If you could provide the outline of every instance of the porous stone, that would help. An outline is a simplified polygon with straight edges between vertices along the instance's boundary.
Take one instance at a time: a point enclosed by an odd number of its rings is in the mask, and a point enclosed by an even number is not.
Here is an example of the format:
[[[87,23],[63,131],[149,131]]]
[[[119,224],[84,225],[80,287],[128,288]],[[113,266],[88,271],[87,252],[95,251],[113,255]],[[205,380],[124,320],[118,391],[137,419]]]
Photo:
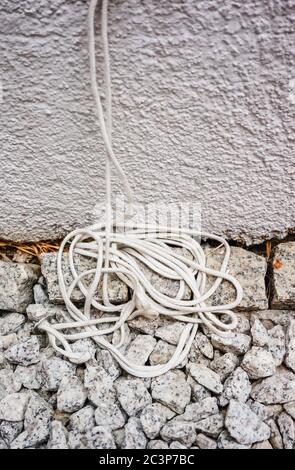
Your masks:
[[[46,441],[48,439],[50,431],[50,423],[52,416],[52,409],[46,401],[37,394],[33,394],[28,403],[24,418],[24,430],[11,444],[11,449],[22,449],[39,445]]]
[[[86,390],[79,378],[76,376],[65,376],[61,381],[57,393],[57,408],[59,411],[63,411],[71,413],[76,411],[82,408],[86,400],[87,396]]]
[[[286,337],[286,352],[285,363],[289,368],[295,372],[295,320],[290,320],[290,323],[287,330]],[[295,302],[295,298],[294,296],[294,300]]]
[[[66,429],[60,421],[55,420],[51,422],[50,435],[49,440],[47,446],[48,449],[53,449],[57,450],[68,449],[67,439],[67,435],[68,433]]]
[[[245,355],[241,364],[243,368],[248,374],[251,379],[256,379],[263,378],[271,376],[275,373],[276,367],[275,362],[271,353],[263,348],[254,346]]]
[[[255,346],[263,347],[268,344],[269,338],[267,330],[259,319],[254,316],[253,317],[253,323],[251,328],[251,332],[253,344]]]
[[[215,334],[212,334],[211,339],[213,346],[223,352],[226,353],[230,352],[237,355],[241,355],[246,353],[250,349],[251,341],[250,336],[240,333],[229,332],[226,336],[219,336]]]
[[[196,443],[200,449],[210,449],[212,450],[217,448],[217,442],[211,438],[201,433],[198,433],[196,437]]]
[[[126,351],[126,359],[138,365],[144,365],[147,361],[150,355],[153,351],[155,347],[157,342],[155,338],[149,335],[137,335],[133,341],[131,342]]]
[[[163,427],[167,420],[171,419],[175,414],[172,410],[166,407],[160,403],[153,403],[144,408],[140,416],[140,420],[144,431],[146,435],[149,439],[155,439],[159,434],[162,427]]]
[[[267,263],[265,258],[247,250],[237,247],[231,247],[231,256],[228,265],[228,273],[234,276],[240,283],[243,289],[243,298],[237,309],[240,310],[261,310],[267,308],[268,302],[265,290],[265,278],[267,267]],[[236,295],[235,288],[227,281],[223,281],[210,299],[206,299],[209,305],[223,305],[232,303]],[[213,250],[209,247],[205,248],[207,267],[217,270],[220,269],[224,256],[224,248]],[[216,279],[208,276],[208,290]]]
[[[94,427],[95,427],[95,412],[93,407],[89,405],[86,406],[70,416],[69,423],[69,428],[76,431],[80,433],[85,433]]]
[[[191,390],[190,386],[186,381],[184,374],[180,373],[176,370],[172,370],[158,377],[152,381],[152,395],[153,399],[167,406],[178,414],[183,413],[186,406],[190,401],[191,394]]]
[[[285,355],[286,352],[285,337],[284,331],[281,325],[276,325],[268,331],[269,338],[268,345],[268,349],[272,355],[276,366],[280,366],[283,362]]]
[[[235,369],[238,366],[239,362],[238,357],[232,353],[229,352],[213,360],[210,364],[210,368],[216,372],[220,377],[221,382],[225,382],[224,381]]]
[[[122,428],[125,424],[125,418],[120,408],[117,403],[110,404],[106,404],[102,402],[96,407],[95,413],[95,421],[98,426],[107,426],[111,429],[114,430]]]
[[[49,299],[54,303],[63,303],[63,299],[59,287],[57,273],[57,253],[46,253],[41,256],[41,271],[46,281]],[[109,274],[108,292],[110,303],[118,304],[123,303],[128,301],[128,287],[114,274]],[[95,260],[75,254],[74,257],[75,264],[78,274],[84,271],[95,268],[96,264]],[[69,287],[73,280],[69,265],[68,255],[64,253],[62,260],[62,269],[64,276],[65,285]],[[72,301],[78,303],[84,300],[84,296],[77,286],[72,293]],[[98,285],[97,293],[94,298],[98,301],[102,301],[102,279]],[[92,280],[92,275],[84,277],[83,281],[86,285],[90,284]]]
[[[114,381],[112,377],[103,367],[87,363],[84,380],[84,385],[86,389],[89,400],[97,407],[101,402],[108,404],[113,404],[116,400],[116,393],[114,387]]]
[[[25,322],[25,316],[22,314],[16,312],[14,313],[9,313],[0,317],[0,336],[8,335],[9,334],[17,331]]]
[[[208,397],[196,403],[192,403],[187,405],[184,413],[177,418],[180,420],[198,422],[209,417],[210,416],[218,413],[218,408],[217,399],[214,397]]]
[[[221,394],[223,390],[223,386],[220,379],[219,375],[215,372],[205,366],[192,364],[189,369],[191,375],[198,383],[214,393]]]
[[[217,438],[224,427],[224,417],[220,414],[216,414],[212,415],[196,423],[195,422],[195,427],[196,431],[203,433],[211,437],[216,438]]]
[[[62,379],[66,376],[72,375],[76,368],[76,366],[56,356],[53,356],[47,359],[42,359],[40,365],[40,371],[42,387],[44,390],[51,391],[57,391]]]
[[[225,423],[227,429],[232,437],[241,444],[247,445],[266,440],[270,437],[270,428],[266,424],[259,420],[258,416],[254,413],[251,410],[246,404],[241,403],[236,400],[231,400],[226,414]]]
[[[0,401],[0,420],[10,421],[15,422],[22,421],[24,418],[26,408],[30,397],[28,393],[23,392],[19,393],[12,393],[8,395]]]
[[[220,405],[224,406],[228,404],[230,400],[235,399],[242,403],[246,402],[250,394],[251,390],[251,384],[248,377],[247,373],[239,366],[226,380],[224,384],[224,389],[222,394],[220,398]]]
[[[0,261],[0,310],[7,311],[13,311],[21,313],[25,312],[28,305],[33,302],[33,286],[38,280],[40,273],[40,267],[37,265],[31,264]]]
[[[140,379],[130,380],[122,379],[118,379],[115,383],[115,387],[117,391],[118,399],[122,407],[130,417],[135,415],[152,402],[152,398],[144,385]]]
[[[134,417],[130,417],[125,427],[125,437],[122,446],[123,449],[145,449],[147,444],[147,439],[143,431],[141,422],[139,418]]]
[[[243,450],[250,449],[252,445],[245,445],[241,444],[231,437],[231,436],[227,430],[223,430],[220,434],[218,438],[217,445],[218,449],[238,449]]]
[[[288,242],[284,243],[281,243],[275,247],[273,254],[273,275],[272,279],[273,289],[273,297],[271,303],[272,308],[276,309],[295,309],[295,287],[294,283],[295,273],[295,242]]]
[[[295,440],[295,431],[294,422],[290,415],[284,412],[279,415],[278,420],[278,425],[282,438],[285,450],[286,449],[293,449],[294,444]]]
[[[158,328],[155,333],[155,336],[160,339],[167,342],[172,345],[177,345],[181,334],[182,333],[186,323],[174,321],[167,321],[165,325]]]
[[[40,358],[40,347],[39,342],[36,336],[31,336],[31,337],[12,346],[5,351],[5,358],[10,362],[14,364],[19,364],[24,366],[28,366],[35,363],[39,362]]]
[[[252,387],[251,396],[253,399],[264,404],[282,404],[290,402],[295,400],[295,375],[290,373],[291,374],[282,374],[276,373],[276,374],[263,380]]]
[[[13,440],[22,432],[23,428],[23,421],[15,422],[5,421],[1,421],[0,426],[0,437],[4,440],[7,445],[10,445]]]
[[[196,437],[195,427],[193,423],[182,421],[180,421],[175,418],[167,422],[163,427],[160,433],[163,440],[170,442],[176,440],[187,447],[191,447],[195,441]]]
[[[40,389],[41,385],[41,379],[40,368],[39,364],[34,364],[30,366],[24,366],[18,365],[15,370],[14,375],[14,379],[22,386],[28,389],[36,390]]]

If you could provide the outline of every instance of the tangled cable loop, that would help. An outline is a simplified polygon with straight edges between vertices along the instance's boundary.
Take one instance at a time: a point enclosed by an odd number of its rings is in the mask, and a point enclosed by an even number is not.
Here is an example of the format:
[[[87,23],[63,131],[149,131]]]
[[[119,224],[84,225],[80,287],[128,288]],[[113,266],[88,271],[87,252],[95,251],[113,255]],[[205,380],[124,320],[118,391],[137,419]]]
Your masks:
[[[125,226],[121,225],[119,234],[115,231],[110,234],[109,267],[104,269],[103,262],[106,244],[105,226],[95,226],[86,230],[77,230],[68,235],[61,246],[58,256],[58,268],[59,284],[71,321],[53,324],[46,321],[40,324],[39,328],[47,331],[51,345],[74,362],[81,363],[90,359],[88,354],[81,355],[72,351],[71,343],[79,339],[90,338],[99,346],[108,349],[127,372],[140,377],[157,376],[180,364],[188,353],[196,334],[199,322],[205,324],[212,332],[222,335],[236,327],[237,321],[235,314],[231,310],[239,304],[242,298],[242,289],[237,280],[226,272],[231,249],[227,242],[220,237],[207,234],[203,236],[212,238],[224,246],[224,258],[219,272],[206,267],[206,258],[202,247],[194,237],[198,237],[201,233],[188,231],[175,232],[163,227],[157,232],[154,227],[142,229],[138,228],[121,233]],[[182,333],[177,347],[171,359],[165,365],[141,366],[127,359],[120,351],[120,346],[124,343],[125,323],[139,315],[154,318],[159,315],[187,323]],[[104,277],[115,273],[130,289],[132,295],[129,301],[120,305],[111,304],[108,297],[108,286],[103,284],[102,301],[97,300],[98,287]],[[176,297],[170,297],[162,293],[151,283],[144,270],[140,268],[139,262],[144,264],[158,275],[178,282],[179,288]],[[230,282],[236,290],[236,299],[229,304],[211,306],[206,304],[224,280]],[[68,288],[65,283],[62,266],[64,247],[71,241],[68,257],[69,266],[74,280]],[[75,264],[75,256],[89,257],[95,261],[97,267],[79,273]],[[85,298],[83,310],[77,307],[71,299],[72,291],[78,287]],[[116,331],[120,330],[121,338],[117,345],[110,343],[104,336]],[[191,254],[190,258],[173,249],[173,246],[181,247]],[[184,291],[187,286],[191,292],[191,298],[187,300],[182,299]],[[223,321],[218,317],[225,314],[229,322]],[[208,277],[216,279],[210,282],[208,288]],[[93,315],[93,311],[101,313],[98,317]],[[106,328],[100,328],[106,323]]]
[[[133,230],[128,222],[114,222],[111,201],[111,164],[115,167],[128,199],[129,216],[132,212],[133,196],[126,176],[113,152],[111,138],[112,122],[110,68],[107,34],[107,0],[102,0],[101,30],[104,58],[104,69],[106,89],[106,118],[105,118],[97,84],[94,39],[94,16],[97,0],[91,0],[89,10],[89,41],[91,85],[102,135],[106,150],[106,222],[82,229],[77,229],[64,238],[58,254],[57,263],[59,286],[70,319],[62,323],[55,323],[46,318],[39,323],[38,328],[47,332],[51,346],[75,363],[83,363],[90,359],[90,353],[80,353],[73,351],[73,343],[84,338],[91,338],[98,346],[109,350],[124,370],[133,375],[140,377],[156,377],[181,364],[188,354],[200,323],[204,324],[211,332],[223,335],[237,326],[237,318],[232,310],[241,302],[243,294],[241,286],[235,278],[226,272],[231,251],[228,243],[221,237],[197,231],[147,225],[137,225]],[[140,366],[126,357],[120,349],[125,342],[125,324],[138,316],[153,319],[160,316],[186,323],[180,336],[176,349],[168,362],[154,366]],[[197,238],[214,239],[224,247],[224,257],[219,271],[206,267],[206,257],[203,249]],[[108,293],[108,283],[110,275],[115,275],[128,286],[131,293],[131,299],[124,303],[117,305],[111,304]],[[173,297],[164,294],[151,283],[142,264],[164,278],[178,282],[179,287],[177,295]],[[229,304],[221,305],[212,305],[212,298],[223,281],[227,281],[234,286],[236,293],[235,300]],[[95,267],[78,273],[77,257],[91,258]],[[73,279],[71,285],[67,286],[64,278],[63,265],[67,258]],[[71,298],[74,290],[79,289],[84,297],[83,308],[78,307]],[[117,344],[113,344],[106,339],[106,335],[119,331]],[[183,298],[188,289],[191,293],[191,299]],[[97,294],[99,289],[102,293],[102,299],[98,301]],[[63,256],[65,248],[68,248],[68,258]],[[223,321],[220,317],[225,314],[227,321]],[[185,256],[183,250],[187,251],[190,256]],[[180,252],[173,247],[183,248]]]

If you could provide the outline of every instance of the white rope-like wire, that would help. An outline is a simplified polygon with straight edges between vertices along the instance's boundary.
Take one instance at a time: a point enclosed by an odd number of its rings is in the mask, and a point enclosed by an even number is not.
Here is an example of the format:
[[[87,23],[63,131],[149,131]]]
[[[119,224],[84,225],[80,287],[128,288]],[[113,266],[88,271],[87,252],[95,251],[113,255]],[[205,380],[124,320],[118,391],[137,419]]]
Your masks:
[[[75,341],[85,338],[91,338],[99,347],[108,349],[123,369],[134,376],[143,377],[153,377],[158,376],[179,365],[188,354],[200,323],[204,324],[210,331],[220,335],[225,335],[237,326],[237,318],[232,310],[241,302],[243,294],[239,281],[226,272],[231,251],[228,243],[221,237],[207,233],[190,230],[175,229],[168,227],[137,225],[135,229],[131,229],[126,222],[114,222],[111,204],[111,164],[113,164],[128,198],[129,216],[132,212],[133,196],[127,178],[113,151],[111,140],[111,87],[107,32],[107,0],[102,0],[101,17],[101,29],[105,68],[104,75],[106,87],[106,118],[104,113],[97,84],[96,72],[94,19],[97,0],[91,0],[89,10],[89,41],[91,84],[101,131],[106,150],[106,222],[85,228],[75,230],[65,237],[58,252],[57,263],[59,286],[70,320],[63,323],[53,323],[48,319],[43,319],[37,327],[47,332],[51,346],[72,361],[78,363],[88,362],[90,354],[73,352],[72,345]],[[166,364],[151,366],[141,366],[128,359],[120,350],[125,340],[125,324],[139,315],[155,319],[158,315],[186,323],[174,353]],[[224,256],[219,271],[207,268],[205,254],[198,240],[201,237],[214,240],[224,247]],[[166,278],[180,282],[177,297],[170,297],[160,292],[150,281],[138,262],[143,263],[156,273]],[[110,274],[115,274],[130,288],[131,300],[119,305],[114,305],[110,302],[108,294],[108,282]],[[232,284],[236,292],[235,301],[224,305],[206,305],[224,280]],[[75,264],[76,256],[92,258],[95,262],[95,268],[79,273]],[[73,280],[71,286],[66,286],[62,265],[65,261],[63,255],[68,247],[68,261]],[[79,288],[85,298],[83,308],[79,308],[71,299],[73,290]],[[115,345],[109,342],[104,336],[119,330],[120,341]],[[182,247],[190,252],[191,260],[178,251],[173,250],[173,246]],[[186,286],[191,290],[191,298],[187,300],[182,299]],[[102,281],[102,300],[98,301],[96,297],[98,286]],[[208,288],[208,276],[215,279]],[[226,323],[219,318],[225,314],[227,319]]]

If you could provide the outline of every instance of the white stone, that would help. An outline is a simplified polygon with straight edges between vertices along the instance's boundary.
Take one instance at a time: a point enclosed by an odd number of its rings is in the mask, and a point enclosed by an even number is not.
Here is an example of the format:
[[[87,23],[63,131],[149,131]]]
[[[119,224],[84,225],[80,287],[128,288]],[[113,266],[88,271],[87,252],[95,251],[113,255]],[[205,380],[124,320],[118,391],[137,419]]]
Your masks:
[[[196,443],[200,449],[210,449],[212,450],[217,448],[217,442],[211,438],[201,433],[198,433],[196,439]]]
[[[15,370],[14,375],[14,379],[24,387],[28,389],[38,390],[41,386],[41,379],[40,368],[39,364],[34,364],[30,366],[24,366],[18,365]]]
[[[144,334],[154,336],[159,324],[159,318],[157,317],[154,319],[149,319],[145,317],[141,316],[139,316],[129,321],[128,324],[131,329],[142,334]]]
[[[60,384],[62,379],[66,376],[72,375],[76,368],[76,366],[56,356],[53,356],[47,359],[42,359],[40,365],[40,369],[42,388],[48,391],[56,391]]]
[[[138,365],[143,365],[147,362],[150,355],[154,349],[157,343],[156,339],[149,335],[137,335],[133,341],[131,342],[126,351],[126,359]]]
[[[121,428],[125,425],[125,418],[120,408],[117,403],[110,404],[101,402],[97,407],[95,411],[95,421],[98,426],[108,426],[110,429],[115,430]]]
[[[21,387],[21,386],[15,378],[13,371],[14,370],[6,369],[0,369],[0,400],[1,400],[6,397],[6,396],[19,391]]]
[[[279,429],[274,419],[270,419],[268,422],[271,432],[271,435],[269,439],[271,444],[273,448],[278,449],[283,449],[283,442],[282,437],[280,433]]]
[[[121,369],[117,361],[116,360],[108,350],[98,350],[96,355],[97,361],[98,366],[103,367],[103,368],[113,380],[116,380],[121,374]]]
[[[286,414],[288,413],[282,412],[278,418],[278,425],[280,432],[281,433],[284,446],[285,449],[293,449],[294,444],[295,440],[295,431],[294,422],[290,415]]]
[[[182,444],[178,441],[172,441],[169,447],[169,448],[173,450],[174,449],[179,450],[183,449],[187,449],[187,446],[186,446]]]
[[[237,247],[231,247],[231,254],[228,265],[228,272],[236,278],[240,283],[243,289],[243,299],[237,308],[240,310],[261,310],[267,308],[268,302],[265,290],[265,278],[267,267],[267,263],[265,258],[247,250]],[[210,299],[206,299],[209,305],[219,305],[230,304],[235,298],[236,293],[234,287],[227,281],[223,281],[217,290]],[[206,259],[208,267],[216,270],[220,269],[224,254],[224,248],[213,250],[209,247],[206,247]],[[209,289],[215,280],[208,276],[208,284],[207,289]]]
[[[37,265],[31,264],[0,261],[0,310],[9,311],[13,311],[21,313],[25,312],[28,305],[33,302],[33,286],[38,280],[40,273],[40,267]]]
[[[125,437],[122,445],[122,449],[145,449],[147,444],[147,439],[143,431],[140,419],[135,417],[130,417],[125,427]]]
[[[218,438],[217,445],[219,449],[239,449],[243,450],[250,449],[252,445],[243,445],[239,443],[234,439],[231,437],[227,430],[223,430],[225,431],[222,431]]]
[[[94,411],[93,407],[89,405],[88,405],[83,408],[75,413],[73,413],[70,417],[69,424],[70,422],[70,429],[80,433],[85,433],[91,429],[95,426]]]
[[[180,420],[198,422],[209,417],[210,416],[218,413],[218,408],[217,399],[214,397],[209,397],[204,399],[199,402],[187,404],[184,414],[181,415],[177,418]]]
[[[8,395],[0,401],[0,420],[10,421],[15,422],[22,421],[24,418],[26,408],[30,397],[28,393],[20,392],[22,393],[12,393]]]
[[[84,383],[87,393],[90,402],[97,406],[102,402],[110,404],[114,403],[116,400],[116,395],[114,387],[114,381],[112,377],[103,367],[95,365],[87,364],[85,372]]]
[[[63,299],[60,292],[57,275],[57,253],[46,253],[41,256],[41,270],[46,282],[50,301],[54,303],[63,303]],[[127,302],[128,298],[128,287],[114,274],[109,275],[108,293],[110,302],[116,304]],[[96,264],[95,260],[78,255],[75,255],[74,258],[76,267],[78,274],[85,270],[95,268]],[[63,269],[65,283],[67,287],[71,284],[73,280],[68,261],[68,255],[64,253],[62,263],[62,271]],[[84,296],[77,286],[72,293],[72,300],[77,303],[83,301]],[[97,295],[95,296],[95,300],[102,301],[102,280],[98,287]],[[84,277],[83,281],[86,285],[90,284],[92,280],[92,276],[90,274],[89,278]]]
[[[290,323],[287,330],[286,337],[286,351],[285,364],[291,369],[295,372],[295,320],[290,320]]]
[[[50,431],[50,423],[52,416],[52,410],[50,405],[42,398],[38,394],[33,394],[28,404],[24,418],[24,430],[11,444],[11,449],[22,449],[30,447],[34,447],[43,443],[48,439]]]
[[[232,437],[240,443],[240,444],[247,445],[266,440],[270,437],[270,428],[266,424],[259,420],[258,416],[250,410],[250,408],[245,404],[241,403],[236,400],[231,400],[228,407],[225,422],[226,427]]]
[[[251,392],[251,384],[248,377],[247,373],[239,366],[226,380],[224,384],[224,389],[223,393],[220,398],[220,405],[223,406],[227,405],[231,399],[236,399],[242,403],[246,402]]]
[[[197,333],[195,340],[195,342],[198,348],[203,355],[209,359],[213,359],[214,355],[214,350],[212,345],[208,338],[203,334],[199,332],[200,333]]]
[[[83,385],[79,378],[75,376],[65,376],[61,381],[57,393],[57,410],[72,413],[82,408],[86,400],[87,396],[86,390]]]
[[[222,415],[220,414],[215,414],[195,423],[195,427],[196,431],[201,432],[211,437],[216,438],[217,438],[224,427],[224,419]]]
[[[60,421],[55,420],[51,422],[50,437],[47,446],[48,449],[58,449],[56,450],[68,449],[67,440],[67,434],[68,434],[66,429]]]
[[[12,346],[5,351],[5,357],[9,362],[26,366],[39,362],[40,358],[39,351],[40,353],[40,347],[39,342],[36,336],[31,336],[31,337]]]
[[[284,406],[285,411],[294,419],[295,419],[295,401],[292,402],[288,403],[287,402]]]
[[[191,447],[195,441],[196,437],[195,427],[193,423],[182,421],[180,421],[175,418],[167,422],[163,427],[160,433],[163,440],[170,442],[176,440],[185,446]]]
[[[219,375],[215,372],[205,366],[192,364],[190,367],[190,374],[198,383],[214,393],[221,394],[223,390],[223,386],[220,379]]]
[[[252,447],[252,449],[263,450],[273,449],[273,448],[268,440],[258,443],[255,443]]]
[[[13,440],[22,432],[23,428],[23,421],[15,422],[5,421],[1,421],[0,426],[0,437],[4,440],[7,445],[10,445]]]
[[[166,363],[170,360],[176,349],[176,347],[169,343],[162,340],[159,340],[150,356],[149,360],[151,365],[165,364]]]
[[[269,339],[268,344],[268,348],[272,355],[274,359],[276,366],[280,366],[282,363],[284,359],[286,351],[285,338],[284,330],[283,329],[281,325],[277,325],[272,328],[273,329],[268,330]]]
[[[134,416],[140,411],[152,402],[152,398],[144,385],[140,379],[131,380],[121,379],[119,378],[115,383],[118,399],[122,407],[126,412],[130,416]]]
[[[15,332],[24,324],[26,319],[25,316],[19,313],[8,313],[8,314],[1,316],[0,317],[0,336],[9,334]]]
[[[240,333],[229,332],[226,336],[219,336],[215,334],[212,334],[211,339],[213,346],[221,351],[226,353],[230,352],[237,355],[241,355],[246,353],[250,349],[251,341],[250,336]]]
[[[117,448],[110,429],[106,426],[97,426],[90,429],[85,433],[82,433],[76,430],[70,431],[68,435],[68,445],[70,449],[104,449],[108,450]]]
[[[271,304],[272,308],[285,309],[289,308],[294,310],[295,306],[295,287],[294,283],[295,273],[295,242],[289,241],[291,242],[282,243],[276,246],[274,250],[273,261],[273,276],[272,280],[274,293]]]
[[[256,384],[252,387],[251,396],[253,399],[264,404],[281,404],[290,402],[295,400],[295,375],[280,374],[276,374],[271,377],[269,377]]]
[[[165,442],[163,440],[157,439],[159,440],[153,440],[149,441],[147,445],[147,449],[169,449],[169,445]]]
[[[245,355],[241,364],[243,368],[248,374],[251,379],[258,379],[267,377],[271,376],[275,373],[276,369],[276,365],[272,355],[270,352],[262,348],[254,346]]]
[[[262,347],[268,344],[269,338],[267,330],[259,319],[254,316],[253,318],[254,320],[251,328],[251,332],[253,343],[253,345],[257,346]]]
[[[161,339],[173,345],[177,345],[181,334],[182,333],[185,326],[185,323],[176,321],[169,321],[163,326],[162,326],[156,330],[155,335],[156,337]]]
[[[155,439],[159,434],[161,429],[167,421],[173,417],[175,413],[160,403],[153,403],[144,408],[140,416],[140,420],[144,431],[146,435],[149,439]]]
[[[177,371],[172,370],[152,380],[152,396],[154,400],[158,401],[168,407],[174,411],[179,414],[183,412],[186,406],[190,401],[191,395],[191,389],[189,384],[185,381],[185,377]]]
[[[239,362],[238,357],[232,353],[229,352],[213,360],[210,364],[210,368],[216,372],[220,376],[221,382],[225,382],[224,381],[235,369],[238,366]]]

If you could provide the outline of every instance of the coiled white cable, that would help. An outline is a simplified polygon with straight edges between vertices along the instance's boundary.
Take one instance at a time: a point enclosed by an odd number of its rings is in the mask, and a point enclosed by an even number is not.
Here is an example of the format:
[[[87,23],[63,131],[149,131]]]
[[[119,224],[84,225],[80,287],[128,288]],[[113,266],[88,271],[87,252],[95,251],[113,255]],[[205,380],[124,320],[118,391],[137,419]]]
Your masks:
[[[105,118],[97,84],[96,74],[94,17],[97,0],[91,0],[89,10],[89,41],[91,85],[102,135],[106,150],[106,222],[85,228],[75,230],[65,237],[58,252],[57,264],[59,287],[71,321],[60,323],[51,323],[47,318],[40,322],[39,329],[46,331],[51,345],[60,353],[69,358],[72,362],[83,363],[90,359],[90,353],[81,354],[73,351],[71,344],[79,339],[90,338],[100,347],[109,350],[123,369],[134,376],[143,377],[156,377],[181,364],[188,354],[200,323],[206,325],[209,330],[220,335],[225,335],[237,326],[237,318],[232,310],[241,302],[243,294],[241,286],[235,278],[226,272],[231,250],[226,240],[218,236],[198,231],[166,227],[140,225],[133,229],[126,222],[115,222],[112,212],[111,199],[111,163],[119,176],[128,199],[130,216],[133,206],[133,196],[127,178],[112,149],[111,136],[111,89],[107,31],[107,0],[102,0],[101,19],[101,27],[105,69],[106,99],[106,120]],[[173,356],[166,364],[153,366],[139,365],[130,360],[119,350],[125,339],[125,323],[139,315],[154,319],[158,315],[186,323]],[[224,256],[220,269],[216,271],[207,267],[205,254],[197,238],[214,239],[224,247]],[[162,293],[152,285],[137,261],[144,264],[162,277],[180,282],[178,294],[172,298]],[[131,300],[119,305],[112,305],[108,296],[108,277],[114,273],[132,290]],[[232,284],[236,292],[235,300],[229,304],[221,305],[206,305],[224,279]],[[78,274],[75,264],[75,255],[95,259],[96,267]],[[64,278],[62,265],[65,261],[63,255],[65,248],[68,248],[68,260],[73,279],[72,284],[67,288]],[[78,287],[86,299],[82,310],[71,301],[72,291]],[[104,336],[120,330],[120,342],[115,345],[109,342]],[[170,247],[182,247],[190,252],[192,259],[186,257]],[[95,298],[99,282],[102,281],[102,302]],[[192,297],[188,300],[182,299],[185,287],[189,287]],[[215,278],[214,283],[207,289],[207,276]],[[228,322],[223,321],[218,317],[225,314]],[[99,312],[99,316],[94,316],[93,311]],[[91,283],[84,282],[91,277]]]

